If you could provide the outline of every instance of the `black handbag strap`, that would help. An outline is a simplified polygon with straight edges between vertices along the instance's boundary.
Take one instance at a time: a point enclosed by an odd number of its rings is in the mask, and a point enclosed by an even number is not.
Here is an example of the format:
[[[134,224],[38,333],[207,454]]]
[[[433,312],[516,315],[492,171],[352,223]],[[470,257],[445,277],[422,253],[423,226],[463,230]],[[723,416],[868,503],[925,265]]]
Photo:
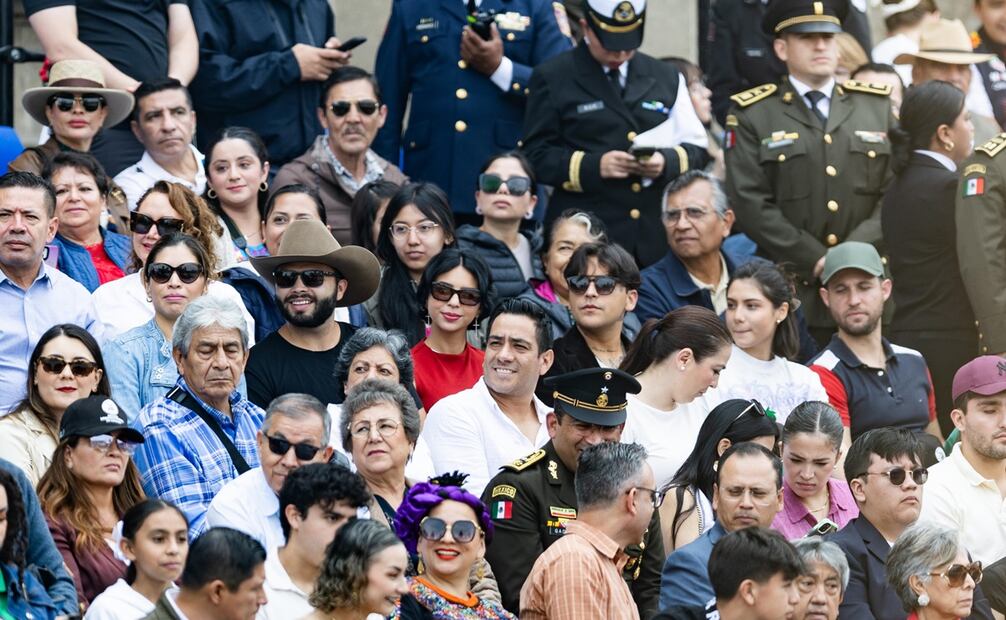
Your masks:
[[[231,440],[223,431],[218,421],[191,395],[179,386],[175,386],[166,396],[171,400],[193,411],[202,419],[223,445],[239,475],[248,472],[251,468]]]

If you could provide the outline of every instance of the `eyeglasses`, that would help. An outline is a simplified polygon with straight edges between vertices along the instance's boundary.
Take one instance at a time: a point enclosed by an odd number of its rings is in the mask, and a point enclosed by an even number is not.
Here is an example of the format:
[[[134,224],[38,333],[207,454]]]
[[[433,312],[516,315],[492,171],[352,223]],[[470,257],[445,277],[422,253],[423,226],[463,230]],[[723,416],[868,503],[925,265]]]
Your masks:
[[[74,377],[84,377],[88,376],[98,368],[98,364],[90,360],[76,359],[69,362],[65,361],[62,357],[54,356],[46,356],[38,358],[38,362],[41,366],[43,370],[50,374],[57,375],[61,374],[68,364]]]
[[[967,576],[970,575],[976,585],[982,581],[983,577],[982,563],[978,560],[968,565],[958,564],[953,564],[944,573],[929,573],[930,576],[937,576],[944,577],[950,587],[960,587],[964,585]]]
[[[887,476],[893,486],[901,486],[905,481],[908,474],[910,473],[913,481],[918,485],[924,485],[928,478],[928,469],[924,468],[917,468],[908,472],[905,468],[898,467],[885,472],[864,472],[862,475],[868,476],[873,475]]]
[[[119,451],[123,453],[127,456],[132,456],[138,447],[138,443],[113,437],[112,435],[103,434],[93,436],[88,438],[91,447],[102,454],[106,454],[111,448],[114,442]]]
[[[687,207],[683,209],[669,209],[662,212],[661,217],[664,222],[668,224],[673,224],[678,222],[683,215],[687,217],[690,221],[694,222],[703,218],[712,211],[698,207]]]
[[[143,235],[148,233],[155,226],[160,236],[165,236],[173,232],[180,232],[184,225],[183,219],[166,217],[155,220],[147,216],[134,211],[130,213],[130,222],[129,227],[132,232]]]
[[[505,185],[510,195],[518,196],[522,196],[530,190],[531,182],[530,178],[521,176],[514,176],[504,181],[500,176],[490,173],[481,173],[478,178],[478,187],[480,191],[487,193],[498,193],[501,187]]]
[[[160,284],[165,284],[171,280],[173,274],[177,273],[179,279],[182,283],[191,284],[204,274],[202,266],[197,263],[193,263],[189,262],[174,266],[164,263],[153,263],[149,265],[146,270],[147,279]]]
[[[369,99],[359,100],[354,102],[341,100],[333,102],[330,106],[330,109],[336,117],[345,117],[350,111],[351,107],[355,104],[358,112],[365,116],[370,116],[377,112],[380,105],[378,101]]]
[[[611,276],[573,276],[566,278],[568,288],[574,293],[582,295],[586,293],[592,282],[598,295],[610,295],[621,281]]]
[[[322,448],[305,443],[293,443],[283,438],[268,435],[264,434],[267,440],[269,449],[274,455],[281,456],[285,456],[293,447],[295,456],[299,461],[309,461],[313,459]]]
[[[71,111],[75,103],[80,103],[85,111],[90,112],[94,112],[107,103],[102,95],[84,95],[62,94],[51,95],[47,102],[49,107],[56,106],[60,111],[67,112]]]
[[[397,431],[400,425],[398,422],[388,419],[382,419],[377,421],[376,427],[379,435],[386,439],[392,437]],[[368,423],[362,422],[350,429],[350,433],[353,437],[361,439],[367,439],[371,436],[372,430],[372,426]]]
[[[435,299],[442,302],[447,302],[455,295],[457,295],[461,304],[468,306],[478,306],[481,302],[481,294],[478,289],[468,288],[455,288],[446,283],[437,281],[432,283],[430,295]]]
[[[442,540],[446,533],[448,528],[446,523],[443,519],[427,516],[420,523],[420,535],[427,540],[432,541],[438,541]],[[474,522],[467,520],[460,520],[451,524],[450,529],[451,535],[454,541],[458,543],[468,543],[474,540],[476,534],[482,531],[480,527]]]
[[[339,273],[332,271],[326,271],[318,269],[311,269],[300,271],[285,269],[275,269],[273,275],[276,285],[281,288],[290,288],[295,286],[297,279],[300,278],[304,285],[310,288],[316,288],[322,286],[326,277],[333,277],[337,279],[341,276]]]
[[[405,239],[411,232],[415,231],[420,238],[426,238],[433,234],[438,227],[439,229],[439,224],[432,222],[422,222],[414,226],[410,226],[403,223],[395,223],[390,226],[389,230],[393,238],[398,239]]]
[[[648,491],[651,495],[654,508],[658,508],[662,505],[664,498],[664,493],[656,490],[644,487],[632,487],[626,492],[628,493],[632,491],[633,489],[643,491]]]

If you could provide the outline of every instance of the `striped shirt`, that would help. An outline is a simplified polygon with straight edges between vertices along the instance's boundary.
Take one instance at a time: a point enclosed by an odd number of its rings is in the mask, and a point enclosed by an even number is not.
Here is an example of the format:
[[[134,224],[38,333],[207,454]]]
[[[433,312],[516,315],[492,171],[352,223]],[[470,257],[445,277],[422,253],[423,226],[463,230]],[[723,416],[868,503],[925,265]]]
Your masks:
[[[520,593],[520,619],[525,620],[582,620],[588,618],[611,620],[639,620],[639,613],[630,591],[621,574],[621,569],[627,558],[616,542],[599,530],[581,521],[569,521],[565,527],[565,535],[547,549],[536,561]]]
[[[163,396],[144,407],[134,424],[147,438],[139,447],[134,458],[141,473],[143,486],[148,495],[172,502],[184,512],[190,522],[190,536],[195,537],[207,529],[205,515],[211,501],[224,485],[239,475],[221,441],[195,412]],[[214,416],[223,431],[233,442],[238,451],[252,468],[259,466],[255,435],[262,424],[265,412],[235,391],[230,397],[231,415],[226,415],[198,398],[180,376],[177,384],[196,399],[210,415]]]

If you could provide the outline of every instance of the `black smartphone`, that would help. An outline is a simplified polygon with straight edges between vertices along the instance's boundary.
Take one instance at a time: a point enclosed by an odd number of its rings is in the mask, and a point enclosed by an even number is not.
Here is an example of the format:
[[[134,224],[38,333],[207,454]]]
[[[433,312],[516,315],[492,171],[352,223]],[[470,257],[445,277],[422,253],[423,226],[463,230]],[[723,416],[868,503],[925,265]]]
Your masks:
[[[656,149],[655,147],[638,147],[632,146],[629,151],[636,159],[637,161],[645,163],[655,153]]]
[[[339,51],[346,52],[351,50],[361,45],[367,41],[366,37],[357,36],[350,39],[335,49]]]

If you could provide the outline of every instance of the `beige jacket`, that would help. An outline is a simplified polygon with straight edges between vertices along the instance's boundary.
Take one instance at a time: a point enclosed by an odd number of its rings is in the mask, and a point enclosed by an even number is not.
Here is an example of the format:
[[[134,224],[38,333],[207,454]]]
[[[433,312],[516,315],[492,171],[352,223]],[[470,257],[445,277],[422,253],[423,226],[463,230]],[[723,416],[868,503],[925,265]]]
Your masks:
[[[33,487],[37,484],[50,465],[57,443],[56,439],[34,413],[25,407],[0,419],[0,458],[6,459],[20,468],[31,482]]]

